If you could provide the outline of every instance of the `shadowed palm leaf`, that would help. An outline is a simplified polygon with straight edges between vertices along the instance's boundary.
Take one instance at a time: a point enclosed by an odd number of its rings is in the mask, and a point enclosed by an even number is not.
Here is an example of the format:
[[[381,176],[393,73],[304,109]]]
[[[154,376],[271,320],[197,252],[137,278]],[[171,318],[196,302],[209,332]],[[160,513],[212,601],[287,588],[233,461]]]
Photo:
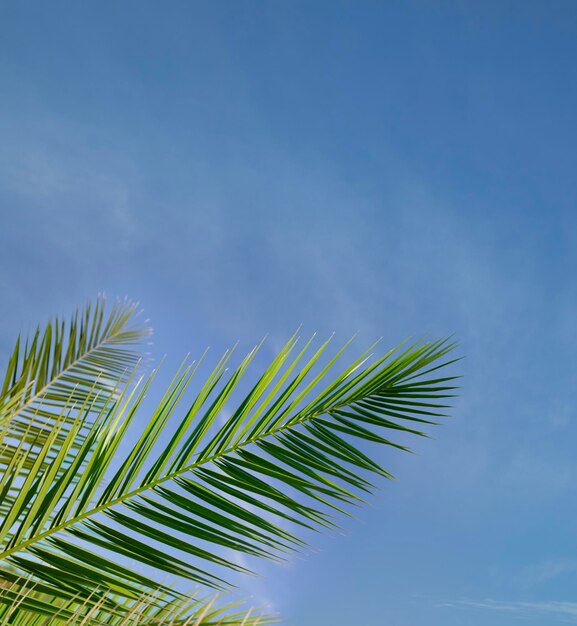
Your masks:
[[[444,399],[451,396],[453,377],[438,375],[453,345],[446,341],[422,343],[391,351],[371,362],[367,353],[343,367],[343,348],[331,358],[326,357],[329,340],[312,352],[312,340],[299,350],[296,335],[287,342],[249,391],[236,400],[244,385],[244,376],[259,348],[255,348],[232,372],[226,369],[232,354],[225,354],[189,402],[183,399],[199,364],[183,365],[137,438],[128,430],[143,402],[153,377],[146,378],[138,388],[124,389],[119,398],[115,384],[100,390],[97,402],[89,391],[73,408],[50,413],[52,428],[34,447],[34,454],[24,447],[19,455],[30,468],[0,527],[0,560],[35,581],[35,593],[46,595],[53,602],[94,604],[96,590],[106,590],[98,600],[109,610],[139,600],[144,593],[153,595],[160,607],[183,599],[153,574],[137,573],[126,564],[126,559],[213,588],[226,588],[226,570],[248,571],[235,555],[239,553],[276,560],[305,545],[296,533],[299,526],[311,529],[334,526],[335,518],[373,489],[369,475],[391,476],[369,453],[370,442],[403,449],[405,437],[424,434],[421,429],[443,415]],[[39,399],[37,413],[49,412]]]

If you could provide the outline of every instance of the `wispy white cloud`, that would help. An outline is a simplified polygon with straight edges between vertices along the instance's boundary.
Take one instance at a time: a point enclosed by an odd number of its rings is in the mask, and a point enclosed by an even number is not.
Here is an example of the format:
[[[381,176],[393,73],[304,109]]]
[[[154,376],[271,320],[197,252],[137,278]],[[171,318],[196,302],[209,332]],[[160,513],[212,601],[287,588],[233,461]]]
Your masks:
[[[547,616],[553,619],[567,623],[573,623],[577,624],[577,602],[548,601],[538,602],[506,601],[499,601],[491,599],[484,599],[482,600],[460,600],[440,603],[435,606],[438,608],[453,608],[458,609],[469,608],[487,610],[515,615],[519,617],[532,617]]]
[[[520,576],[521,582],[529,586],[536,586],[547,582],[558,577],[570,575],[577,573],[577,561],[573,559],[558,558],[544,560],[530,565],[523,569]]]
[[[513,452],[502,476],[503,485],[528,495],[532,493],[537,489],[542,493],[551,495],[566,492],[574,483],[577,467],[573,460],[562,456],[552,458],[536,451],[534,446],[529,447],[521,447]]]

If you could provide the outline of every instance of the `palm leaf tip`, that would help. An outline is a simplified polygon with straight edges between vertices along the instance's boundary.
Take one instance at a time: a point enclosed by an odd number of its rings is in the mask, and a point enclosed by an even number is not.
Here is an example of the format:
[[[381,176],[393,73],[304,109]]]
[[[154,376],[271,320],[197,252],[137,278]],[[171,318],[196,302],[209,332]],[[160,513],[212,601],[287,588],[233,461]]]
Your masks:
[[[47,324],[42,332],[39,328],[23,345],[19,337],[8,361],[0,393],[0,407],[7,403],[13,395],[28,387],[26,394],[20,401],[18,414],[30,419],[36,410],[48,411],[47,406],[55,404],[60,408],[69,401],[73,392],[78,402],[80,397],[93,396],[102,388],[109,392],[119,380],[125,380],[135,366],[142,358],[140,346],[151,333],[150,326],[136,323],[135,319],[139,313],[135,305],[127,301],[117,301],[106,316],[106,302],[100,298],[94,305],[89,304],[82,310],[78,310],[68,322],[57,318]]]

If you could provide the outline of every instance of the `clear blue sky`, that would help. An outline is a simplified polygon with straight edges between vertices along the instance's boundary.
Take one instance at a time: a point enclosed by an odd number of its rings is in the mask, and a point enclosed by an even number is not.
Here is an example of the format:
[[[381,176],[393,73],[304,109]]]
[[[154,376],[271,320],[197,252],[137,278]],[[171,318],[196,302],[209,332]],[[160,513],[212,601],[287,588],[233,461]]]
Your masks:
[[[246,591],[284,613],[287,626],[538,626],[577,622],[576,436],[577,262],[577,6],[575,2],[219,1],[3,1],[0,7],[0,360],[17,333],[102,291],[139,300],[156,328],[154,355],[170,354],[169,364],[210,344],[218,349],[238,339],[246,349],[268,331],[271,350],[297,326],[346,339],[357,330],[364,346],[380,335],[391,345],[411,336],[457,334],[463,355],[464,388],[450,421],[435,432],[435,441],[417,441],[414,455],[394,455],[386,462],[399,479],[384,486],[358,520],[346,521],[344,536],[315,539],[317,553],[286,568],[266,567],[264,579],[247,582]]]

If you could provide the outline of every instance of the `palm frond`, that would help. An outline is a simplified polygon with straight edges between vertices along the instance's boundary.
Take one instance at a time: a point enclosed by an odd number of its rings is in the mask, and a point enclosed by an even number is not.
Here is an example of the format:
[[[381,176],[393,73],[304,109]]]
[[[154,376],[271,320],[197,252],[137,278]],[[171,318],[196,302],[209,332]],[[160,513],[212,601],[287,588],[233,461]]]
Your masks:
[[[424,435],[423,430],[444,415],[445,400],[452,396],[454,375],[440,375],[439,370],[455,361],[445,359],[455,345],[446,340],[421,343],[393,350],[371,362],[369,351],[339,371],[345,346],[331,358],[326,358],[327,341],[310,355],[312,340],[297,351],[298,337],[291,338],[223,422],[223,411],[228,411],[258,348],[253,349],[234,371],[227,371],[230,353],[223,356],[176,422],[171,419],[184,404],[183,396],[199,366],[191,363],[177,374],[136,441],[126,434],[152,382],[149,377],[138,390],[125,390],[120,400],[107,412],[102,412],[88,425],[74,461],[62,473],[38,463],[26,489],[14,502],[17,512],[0,526],[0,559],[40,582],[85,601],[102,586],[126,601],[137,601],[143,592],[172,594],[170,590],[152,576],[136,573],[121,563],[127,559],[213,588],[226,587],[226,570],[247,571],[229,552],[277,560],[304,546],[296,531],[299,526],[317,530],[331,525],[372,490],[371,474],[387,478],[391,476],[369,452],[371,442],[404,450],[406,437]],[[41,444],[42,455],[52,455],[57,465],[76,440],[75,432],[86,422],[82,411],[71,418],[67,414],[53,415],[55,426],[70,424],[59,442],[54,433]],[[129,450],[119,466],[112,463],[122,444]]]
[[[76,429],[76,439],[72,443],[68,457],[59,460],[58,477],[70,463],[73,454],[85,437],[94,417],[109,410],[119,396],[119,391],[132,375],[141,357],[137,347],[150,332],[146,326],[134,324],[135,306],[128,302],[117,302],[106,316],[105,301],[101,297],[93,307],[89,305],[77,312],[68,323],[58,319],[48,323],[43,332],[39,329],[27,340],[18,339],[7,364],[4,380],[0,384],[0,475],[11,476],[10,489],[4,479],[0,500],[0,517],[8,515],[19,489],[33,470],[37,472],[39,456],[46,450],[42,463],[46,466],[54,463],[59,446],[64,443],[71,429]],[[84,420],[79,426],[76,419],[79,410],[84,413]]]
[[[28,580],[17,578],[12,581],[0,581],[0,626],[263,626],[276,622],[274,618],[252,610],[241,609],[238,603],[223,604],[218,597],[206,598],[191,596],[166,600],[163,594],[150,594],[133,601],[112,597],[96,589],[91,596],[82,600],[73,596],[62,598],[45,589],[41,591],[38,586]]]

